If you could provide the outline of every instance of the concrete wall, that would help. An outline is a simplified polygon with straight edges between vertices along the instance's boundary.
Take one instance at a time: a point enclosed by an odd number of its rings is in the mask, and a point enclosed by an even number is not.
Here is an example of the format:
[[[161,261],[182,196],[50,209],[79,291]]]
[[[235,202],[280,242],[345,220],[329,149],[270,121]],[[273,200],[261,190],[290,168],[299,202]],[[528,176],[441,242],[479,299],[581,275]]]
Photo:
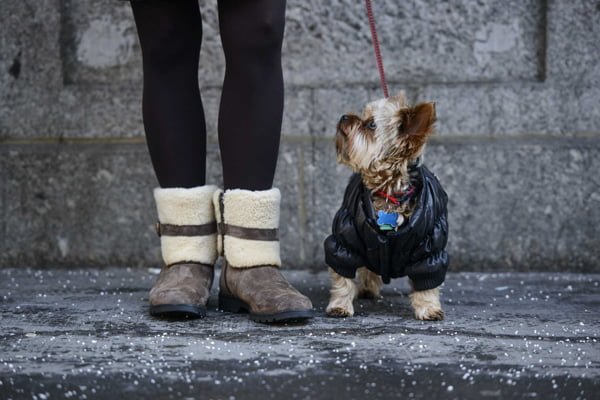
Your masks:
[[[600,24],[600,1],[568,0],[478,1],[376,0],[374,5],[391,91],[406,90],[410,100],[435,100],[438,112],[438,135],[429,148],[426,161],[446,186],[450,197],[451,251],[453,270],[554,270],[599,271],[600,178]],[[142,70],[140,51],[129,5],[118,0],[2,0],[0,7],[0,265],[159,265],[158,241],[153,232],[155,213],[151,192],[156,183],[145,147],[140,107]],[[323,268],[322,242],[339,205],[349,171],[335,164],[332,138],[334,125],[342,111],[357,110],[367,101],[381,97],[362,0],[289,0],[284,51],[286,98],[283,137],[276,181],[284,196],[282,239],[285,260],[291,267]],[[210,139],[208,161],[209,181],[220,183],[220,165],[215,133],[224,62],[217,27],[216,0],[203,0],[204,40],[199,71]]]

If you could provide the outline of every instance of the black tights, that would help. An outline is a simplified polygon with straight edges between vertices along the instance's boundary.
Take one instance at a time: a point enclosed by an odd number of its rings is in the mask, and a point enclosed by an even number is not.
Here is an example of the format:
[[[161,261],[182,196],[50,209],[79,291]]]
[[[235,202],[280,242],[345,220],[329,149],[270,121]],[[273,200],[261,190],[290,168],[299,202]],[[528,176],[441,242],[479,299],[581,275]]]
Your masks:
[[[224,187],[254,190],[271,189],[278,154],[283,107],[283,80],[281,64],[281,49],[285,20],[285,0],[219,0],[218,5],[220,33],[226,60],[226,69],[218,120],[218,131],[223,169]],[[206,131],[204,114],[198,83],[198,65],[202,34],[201,16],[197,0],[147,0],[131,2],[142,50],[144,78],[143,116],[147,142],[154,169],[161,187],[191,187],[204,185],[206,170]]]

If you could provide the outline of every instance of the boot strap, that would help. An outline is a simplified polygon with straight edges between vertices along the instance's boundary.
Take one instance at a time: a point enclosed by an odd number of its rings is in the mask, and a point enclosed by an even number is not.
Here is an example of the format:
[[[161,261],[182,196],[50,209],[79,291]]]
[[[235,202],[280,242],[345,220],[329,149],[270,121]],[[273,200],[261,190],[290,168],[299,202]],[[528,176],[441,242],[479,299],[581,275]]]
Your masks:
[[[219,204],[221,221],[217,224],[218,232],[224,242],[224,236],[230,236],[242,239],[250,240],[269,241],[279,241],[279,228],[249,228],[224,223],[224,192],[221,192],[219,196]],[[224,243],[223,248],[224,250]]]
[[[215,221],[209,223],[200,225],[183,225],[163,224],[159,222],[156,223],[156,231],[158,236],[206,236],[214,234],[217,232],[217,225]]]
[[[250,228],[227,224],[222,222],[218,224],[219,234],[223,236],[230,236],[247,240],[270,241],[279,241],[279,229],[275,228],[270,229],[268,228]]]

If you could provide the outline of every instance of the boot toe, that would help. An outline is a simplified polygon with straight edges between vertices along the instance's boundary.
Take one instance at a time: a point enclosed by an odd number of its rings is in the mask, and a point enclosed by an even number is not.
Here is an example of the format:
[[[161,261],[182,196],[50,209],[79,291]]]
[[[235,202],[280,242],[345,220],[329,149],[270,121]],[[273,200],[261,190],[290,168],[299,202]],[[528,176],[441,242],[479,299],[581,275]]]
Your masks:
[[[264,309],[263,312],[252,314],[251,318],[259,322],[285,322],[300,321],[312,318],[314,316],[312,302],[305,296],[295,290],[291,293],[288,293],[282,296],[279,296],[271,301],[268,308]]]
[[[301,310],[313,310],[313,306],[311,300],[306,296],[299,293],[298,294],[298,295],[290,298],[290,302],[289,307],[290,309]]]
[[[202,318],[206,316],[206,308],[203,306],[191,304],[167,304],[163,305],[151,305],[149,309],[150,316],[158,317],[168,319],[185,319]]]
[[[204,296],[192,290],[179,289],[175,289],[151,290],[149,312],[151,316],[172,319],[178,319],[201,318],[205,317],[206,313],[206,300],[209,296]]]
[[[201,305],[201,297],[199,294],[192,291],[181,288],[168,289],[156,290],[151,291],[149,300],[151,306],[180,304],[197,304]]]
[[[206,312],[206,307],[213,278],[213,271],[211,266],[199,264],[182,264],[169,267],[164,267],[149,295],[149,299],[150,307],[149,311],[151,315],[166,318],[201,318],[205,316]]]

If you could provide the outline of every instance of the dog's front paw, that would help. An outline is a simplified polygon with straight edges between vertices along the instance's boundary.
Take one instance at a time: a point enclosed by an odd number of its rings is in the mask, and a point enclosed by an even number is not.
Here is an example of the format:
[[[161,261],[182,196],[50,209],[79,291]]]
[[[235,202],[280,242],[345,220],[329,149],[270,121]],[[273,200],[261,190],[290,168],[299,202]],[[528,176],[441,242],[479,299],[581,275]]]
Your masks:
[[[438,321],[443,320],[445,315],[443,310],[441,308],[429,307],[430,308],[424,307],[426,308],[416,308],[414,311],[415,318],[419,320],[434,321]]]
[[[411,305],[414,311],[415,318],[419,320],[435,321],[444,320],[444,312],[442,309],[439,298],[439,289],[435,288],[435,289],[420,291],[416,291],[410,294]]]
[[[337,301],[331,301],[327,307],[326,310],[327,315],[333,317],[349,317],[353,316],[354,312],[353,305],[351,301],[350,302],[342,300]]]

